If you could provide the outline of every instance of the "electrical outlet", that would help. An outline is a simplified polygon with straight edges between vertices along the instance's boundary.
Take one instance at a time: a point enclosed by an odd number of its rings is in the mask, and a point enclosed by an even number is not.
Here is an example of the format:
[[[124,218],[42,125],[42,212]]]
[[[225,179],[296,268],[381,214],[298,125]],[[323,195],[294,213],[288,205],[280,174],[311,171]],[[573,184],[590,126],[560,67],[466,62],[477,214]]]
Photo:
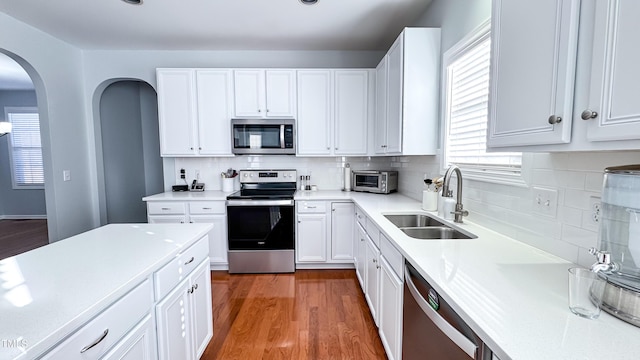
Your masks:
[[[63,181],[70,181],[71,179],[70,170],[63,170]]]
[[[554,189],[550,189],[537,187],[534,187],[532,191],[532,196],[533,204],[532,208],[535,213],[551,217],[555,217],[557,215],[558,197],[558,191]]]
[[[589,219],[592,224],[599,224],[601,217],[602,212],[601,205],[601,200],[600,198],[595,196],[591,196],[589,200],[590,215]]]
[[[186,177],[186,173],[185,169],[180,169],[180,177],[181,179],[185,179]]]
[[[197,170],[194,170],[195,179],[199,180],[200,178],[200,171],[196,169]]]

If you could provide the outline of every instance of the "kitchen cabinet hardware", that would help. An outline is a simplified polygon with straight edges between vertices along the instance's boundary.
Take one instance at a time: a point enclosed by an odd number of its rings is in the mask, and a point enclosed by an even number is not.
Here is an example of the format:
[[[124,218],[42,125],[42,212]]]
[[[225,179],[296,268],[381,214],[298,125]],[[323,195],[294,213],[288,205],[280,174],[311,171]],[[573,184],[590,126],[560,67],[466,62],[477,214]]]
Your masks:
[[[581,115],[582,120],[588,120],[596,118],[598,115],[599,114],[595,111],[594,111],[587,109],[582,112]]]
[[[165,207],[164,207],[160,209],[167,211],[172,209]]]
[[[105,339],[109,332],[109,328],[105,329],[102,335],[92,343],[91,344],[86,346],[82,349],[81,349],[80,353],[83,353],[91,349],[96,346]]]
[[[185,261],[185,265],[187,265],[193,262],[195,258],[192,256],[186,263]]]
[[[194,289],[196,289],[197,291],[198,287],[198,284],[197,283],[193,285]]]
[[[204,207],[201,209],[206,210],[212,210],[212,208],[210,207]]]
[[[549,124],[553,124],[552,125],[561,123],[562,121],[562,117],[554,115],[551,115],[548,119]]]
[[[192,288],[191,286],[188,290],[187,288],[187,293],[190,294],[192,294],[194,291],[193,285]]]

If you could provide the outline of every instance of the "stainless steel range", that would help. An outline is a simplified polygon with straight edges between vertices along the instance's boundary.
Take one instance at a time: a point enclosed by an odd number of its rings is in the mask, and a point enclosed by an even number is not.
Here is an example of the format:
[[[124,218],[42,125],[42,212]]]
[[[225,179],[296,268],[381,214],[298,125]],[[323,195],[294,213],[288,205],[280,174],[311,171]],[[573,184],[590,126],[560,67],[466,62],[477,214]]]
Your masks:
[[[296,170],[241,170],[239,174],[241,186],[241,190],[227,196],[228,250],[229,273],[282,273],[295,271],[295,229],[294,194],[296,190]]]

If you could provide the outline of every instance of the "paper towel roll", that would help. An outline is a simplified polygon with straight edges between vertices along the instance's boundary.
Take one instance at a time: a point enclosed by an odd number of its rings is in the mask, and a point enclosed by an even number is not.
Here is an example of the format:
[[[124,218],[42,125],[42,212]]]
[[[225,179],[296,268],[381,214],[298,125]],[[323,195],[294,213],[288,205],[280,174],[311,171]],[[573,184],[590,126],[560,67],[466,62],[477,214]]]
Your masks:
[[[344,170],[344,185],[343,189],[346,191],[351,191],[351,172],[350,165],[348,164],[346,164]]]

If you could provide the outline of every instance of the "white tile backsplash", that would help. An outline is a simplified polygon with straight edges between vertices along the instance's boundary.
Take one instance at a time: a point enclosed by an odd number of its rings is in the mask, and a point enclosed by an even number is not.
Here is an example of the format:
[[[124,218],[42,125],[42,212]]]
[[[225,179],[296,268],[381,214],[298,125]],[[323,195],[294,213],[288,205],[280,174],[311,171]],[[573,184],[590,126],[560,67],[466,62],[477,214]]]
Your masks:
[[[640,151],[598,152],[554,153],[531,153],[523,154],[523,173],[527,186],[512,186],[464,179],[463,171],[463,205],[470,211],[469,220],[583,266],[587,266],[594,262],[593,256],[588,253],[588,248],[597,245],[598,227],[590,221],[591,212],[589,198],[601,195],[604,168],[611,166],[640,163]],[[426,172],[431,177],[441,175],[439,156],[403,157],[402,166],[398,168],[399,173],[400,192],[417,200],[421,199],[422,181]],[[558,215],[554,218],[539,216],[533,212],[531,188],[535,186],[558,190]]]

